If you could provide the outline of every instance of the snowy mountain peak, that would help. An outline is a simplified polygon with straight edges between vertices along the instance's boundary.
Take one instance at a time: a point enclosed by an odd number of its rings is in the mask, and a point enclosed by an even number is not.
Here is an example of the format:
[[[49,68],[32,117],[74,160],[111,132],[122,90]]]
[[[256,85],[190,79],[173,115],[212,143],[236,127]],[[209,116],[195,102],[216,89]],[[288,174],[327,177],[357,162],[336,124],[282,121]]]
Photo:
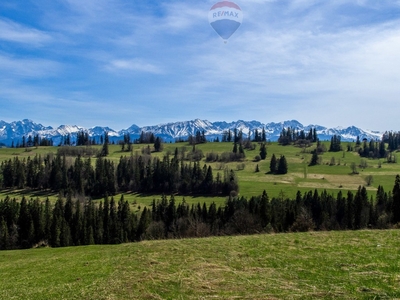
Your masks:
[[[91,136],[99,136],[103,135],[107,132],[109,136],[119,136],[120,134],[114,130],[109,127],[106,127],[96,126],[87,130],[88,134]]]
[[[134,124],[128,128],[118,131],[118,132],[108,127],[95,126],[88,129],[75,125],[61,125],[55,129],[38,124],[28,119],[8,123],[0,120],[0,142],[10,145],[14,141],[20,141],[23,137],[38,135],[43,138],[52,138],[55,145],[65,136],[70,135],[72,140],[74,141],[78,132],[83,131],[87,132],[91,138],[98,138],[106,132],[108,133],[112,141],[117,141],[122,139],[124,134],[129,134],[132,140],[139,138],[141,132],[151,132],[157,136],[161,137],[166,141],[173,141],[179,138],[186,138],[190,135],[195,135],[197,131],[202,132],[210,139],[221,138],[222,134],[227,131],[241,130],[245,138],[249,133],[253,134],[256,129],[260,132],[264,129],[268,140],[275,141],[278,139],[283,128],[291,128],[308,132],[311,128],[315,128],[320,140],[328,140],[334,135],[338,135],[342,137],[342,141],[351,141],[356,140],[357,136],[361,139],[381,139],[383,133],[378,131],[364,130],[354,126],[329,128],[318,125],[311,125],[305,126],[295,120],[289,120],[277,123],[272,122],[265,124],[255,120],[251,121],[240,120],[229,123],[225,121],[211,122],[207,120],[196,119],[191,121],[173,122],[157,125],[140,127]]]

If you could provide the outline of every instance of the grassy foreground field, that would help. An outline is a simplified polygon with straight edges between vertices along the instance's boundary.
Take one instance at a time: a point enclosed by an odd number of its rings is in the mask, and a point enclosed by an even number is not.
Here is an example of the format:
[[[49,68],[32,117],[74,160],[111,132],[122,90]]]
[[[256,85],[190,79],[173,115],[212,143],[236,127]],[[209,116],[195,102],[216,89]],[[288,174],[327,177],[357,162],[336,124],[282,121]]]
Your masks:
[[[382,231],[316,232],[289,234],[207,238],[203,239],[152,241],[112,246],[93,246],[51,249],[47,248],[18,251],[0,251],[0,299],[312,299],[389,299],[400,298],[400,230]]]

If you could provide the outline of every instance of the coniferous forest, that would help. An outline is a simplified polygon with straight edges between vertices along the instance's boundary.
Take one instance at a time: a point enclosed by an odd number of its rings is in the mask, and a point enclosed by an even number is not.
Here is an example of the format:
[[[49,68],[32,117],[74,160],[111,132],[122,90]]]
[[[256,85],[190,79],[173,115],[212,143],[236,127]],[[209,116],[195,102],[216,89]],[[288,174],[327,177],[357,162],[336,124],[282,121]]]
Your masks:
[[[400,222],[400,176],[396,176],[393,191],[386,192],[379,186],[375,201],[368,199],[366,188],[361,186],[356,192],[339,193],[335,195],[315,190],[302,194],[298,192],[295,199],[287,199],[276,197],[270,199],[266,192],[257,197],[246,198],[229,195],[224,205],[217,207],[215,202],[208,206],[205,204],[189,205],[184,201],[176,204],[174,196],[163,196],[158,200],[153,200],[151,207],[144,207],[139,214],[132,212],[129,204],[122,195],[119,200],[107,196],[97,204],[92,200],[72,200],[70,193],[65,200],[61,196],[53,206],[48,199],[44,203],[36,199],[23,199],[19,202],[8,197],[0,201],[0,249],[27,248],[46,245],[57,247],[96,244],[111,244],[153,239],[182,238],[261,233],[318,230],[354,230],[368,228],[388,228]]]
[[[192,151],[186,154],[176,148],[175,153],[165,155],[161,158],[151,156],[149,148],[142,151],[142,155],[131,153],[120,157],[118,163],[108,159],[108,143],[106,135],[101,152],[93,152],[91,148],[59,147],[57,154],[38,155],[21,159],[16,156],[0,163],[0,188],[5,189],[26,189],[50,191],[59,195],[55,203],[24,197],[20,200],[8,196],[0,201],[0,249],[15,249],[45,246],[59,247],[96,244],[112,244],[139,241],[146,239],[166,239],[262,233],[319,230],[353,230],[369,228],[383,229],[397,227],[400,223],[400,176],[396,175],[393,188],[387,192],[379,185],[375,197],[369,197],[365,187],[360,186],[357,191],[329,193],[325,190],[298,191],[295,198],[287,198],[283,194],[270,198],[265,190],[261,195],[246,198],[238,195],[239,186],[237,176],[232,169],[225,168],[215,173],[210,165],[200,164],[203,155],[194,142]],[[115,194],[124,192],[152,193],[159,195],[150,206],[140,207],[134,213],[129,203],[122,197]],[[232,153],[239,155],[231,158],[231,153],[223,153],[219,156],[212,153],[206,154],[206,161],[239,161],[244,158],[243,146],[247,141],[238,139],[235,131],[234,149]],[[225,204],[215,204],[176,202],[174,195],[193,195],[226,196]],[[300,134],[294,135],[288,130],[283,132],[281,144],[318,141],[314,155],[321,145],[312,129],[304,140]],[[285,156],[277,158],[272,154],[269,174],[284,174],[288,171]],[[368,144],[364,141],[359,154],[367,147],[372,159],[376,151],[370,151],[373,144],[379,155],[388,156],[384,146],[380,151],[378,142]],[[336,151],[341,148],[339,139],[332,139],[330,151]],[[260,154],[268,154],[264,140],[260,141]],[[389,152],[396,139],[388,134]],[[206,142],[198,136],[199,143]],[[94,162],[92,155],[97,156]]]
[[[224,169],[222,175],[218,172],[215,176],[211,167],[205,164],[201,166],[199,161],[189,162],[179,159],[177,150],[172,160],[166,155],[162,160],[157,157],[153,158],[149,155],[138,155],[122,156],[116,166],[112,161],[100,156],[96,160],[94,167],[90,158],[83,158],[79,155],[75,159],[59,153],[56,155],[49,154],[44,158],[39,155],[34,157],[20,160],[18,157],[2,162],[0,166],[1,174],[0,187],[5,188],[15,188],[22,189],[27,188],[49,190],[61,192],[65,195],[69,193],[94,197],[103,197],[107,195],[114,195],[118,192],[128,191],[137,192],[171,193],[190,194],[204,193],[212,195],[228,195],[230,191],[238,189],[237,179],[234,170]]]

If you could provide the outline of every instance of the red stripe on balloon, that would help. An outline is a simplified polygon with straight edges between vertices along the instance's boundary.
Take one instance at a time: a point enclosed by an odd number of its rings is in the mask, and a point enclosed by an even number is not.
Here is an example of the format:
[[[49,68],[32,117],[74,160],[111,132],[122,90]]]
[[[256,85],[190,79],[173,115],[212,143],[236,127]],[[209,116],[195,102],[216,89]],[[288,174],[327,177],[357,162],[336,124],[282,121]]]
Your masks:
[[[226,1],[221,1],[223,2],[219,2],[214,5],[213,6],[210,10],[217,8],[225,7],[229,7],[234,8],[241,10],[239,6],[236,4],[232,2]]]

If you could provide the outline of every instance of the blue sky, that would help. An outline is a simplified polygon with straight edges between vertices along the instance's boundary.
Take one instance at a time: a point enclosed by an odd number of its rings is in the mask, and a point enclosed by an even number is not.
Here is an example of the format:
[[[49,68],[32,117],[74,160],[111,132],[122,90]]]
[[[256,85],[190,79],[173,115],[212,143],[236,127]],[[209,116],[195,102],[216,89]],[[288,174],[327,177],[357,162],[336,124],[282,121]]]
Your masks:
[[[243,9],[243,24],[225,45],[208,23],[208,11],[216,1],[187,1],[79,0],[15,0],[0,2],[0,119],[8,122],[28,118],[45,125],[74,124],[87,127],[99,125],[119,130],[134,124],[141,126],[199,118],[212,121],[257,120],[265,123],[296,119],[304,124],[318,124],[330,127],[356,125],[365,129],[384,130],[400,130],[399,114],[400,104],[400,0],[258,0],[234,1]]]

